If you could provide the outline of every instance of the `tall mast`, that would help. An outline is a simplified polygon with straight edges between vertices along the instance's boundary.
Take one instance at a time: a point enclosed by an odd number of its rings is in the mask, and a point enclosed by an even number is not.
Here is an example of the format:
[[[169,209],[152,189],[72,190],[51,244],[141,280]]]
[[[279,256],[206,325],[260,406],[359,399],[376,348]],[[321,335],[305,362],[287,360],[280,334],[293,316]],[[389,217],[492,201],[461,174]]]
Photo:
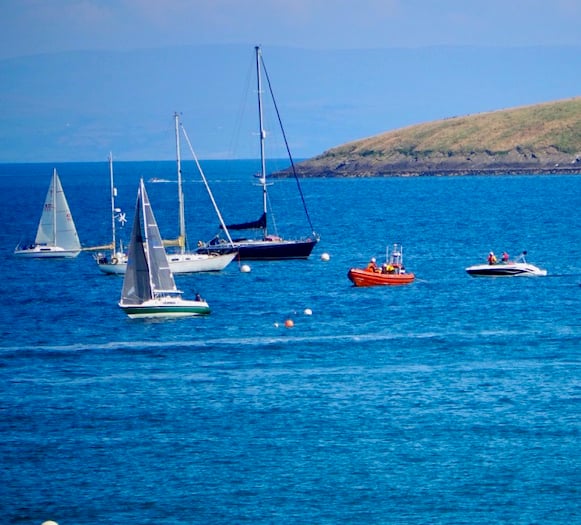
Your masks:
[[[179,216],[179,243],[181,254],[185,253],[186,236],[185,213],[184,198],[182,188],[182,177],[181,162],[180,149],[179,126],[179,117],[177,111],[174,115],[175,126],[176,148],[177,169],[178,185]]]
[[[267,208],[267,196],[266,173],[265,146],[265,140],[266,134],[264,130],[263,123],[262,89],[261,70],[260,64],[261,60],[261,48],[258,46],[255,47],[256,57],[256,67],[257,81],[258,103],[259,124],[260,146],[260,155],[261,165],[260,180],[263,190],[263,211],[266,218]],[[263,230],[263,236],[266,237],[267,233],[267,227],[265,223]]]
[[[116,246],[116,237],[115,214],[115,205],[116,189],[114,186],[113,167],[112,154],[110,151],[108,159],[109,163],[110,181],[111,208],[112,234],[112,255],[115,256]]]
[[[57,171],[54,167],[53,177],[52,198],[52,212],[53,216],[52,225],[52,229],[53,245],[57,247],[57,220],[56,207],[57,199],[56,201],[57,185]]]

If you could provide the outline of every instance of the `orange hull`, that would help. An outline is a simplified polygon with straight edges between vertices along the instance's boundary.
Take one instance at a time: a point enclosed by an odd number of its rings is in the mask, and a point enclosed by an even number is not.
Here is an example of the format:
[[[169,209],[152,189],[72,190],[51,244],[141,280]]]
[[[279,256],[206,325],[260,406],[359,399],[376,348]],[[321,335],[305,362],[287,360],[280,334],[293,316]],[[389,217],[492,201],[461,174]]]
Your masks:
[[[399,285],[408,284],[414,281],[415,277],[414,273],[387,274],[369,271],[364,269],[355,268],[351,268],[348,273],[348,278],[352,281],[355,286],[359,287],[385,285]]]

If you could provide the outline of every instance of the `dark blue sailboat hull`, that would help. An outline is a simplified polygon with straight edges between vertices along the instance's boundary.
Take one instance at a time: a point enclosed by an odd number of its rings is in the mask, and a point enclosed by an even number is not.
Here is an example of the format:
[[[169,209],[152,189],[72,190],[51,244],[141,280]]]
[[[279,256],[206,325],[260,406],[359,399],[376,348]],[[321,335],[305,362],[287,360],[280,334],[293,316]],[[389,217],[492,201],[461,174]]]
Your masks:
[[[197,253],[215,253],[222,254],[237,251],[239,260],[273,260],[296,259],[308,258],[319,240],[310,238],[302,240],[244,240],[234,241],[233,245],[226,243],[208,244],[198,249]]]

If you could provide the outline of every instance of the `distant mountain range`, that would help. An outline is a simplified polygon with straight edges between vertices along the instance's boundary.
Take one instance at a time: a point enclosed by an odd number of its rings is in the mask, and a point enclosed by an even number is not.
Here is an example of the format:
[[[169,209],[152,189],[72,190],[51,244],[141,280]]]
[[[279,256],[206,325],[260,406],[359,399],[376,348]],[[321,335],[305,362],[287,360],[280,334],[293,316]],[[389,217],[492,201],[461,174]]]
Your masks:
[[[441,174],[554,173],[581,173],[581,96],[570,99],[440,120],[404,128],[348,143],[331,149],[318,156],[298,164],[296,169],[301,176],[315,177],[347,177],[436,175]]]

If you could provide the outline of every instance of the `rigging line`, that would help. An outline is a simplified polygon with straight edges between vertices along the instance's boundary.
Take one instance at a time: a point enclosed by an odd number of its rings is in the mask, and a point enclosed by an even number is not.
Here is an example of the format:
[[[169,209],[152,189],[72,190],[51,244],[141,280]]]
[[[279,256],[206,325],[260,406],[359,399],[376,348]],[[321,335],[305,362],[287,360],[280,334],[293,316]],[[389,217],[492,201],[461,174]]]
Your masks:
[[[188,135],[182,123],[180,121],[180,126],[196,165],[201,176],[216,213],[231,246],[233,242],[227,227],[224,221],[220,211],[215,200],[204,173],[200,164],[197,156],[192,146]]]
[[[227,152],[228,157],[236,159],[241,152],[240,141],[242,126],[247,112],[250,88],[251,83],[250,79],[253,72],[254,61],[250,61],[246,71],[245,83],[243,83],[243,87],[234,123],[234,129],[231,136]],[[244,152],[241,153],[244,157]]]
[[[269,217],[272,223],[274,233],[278,238],[278,232],[275,215],[274,213],[269,194],[267,194],[267,200],[269,212]]]
[[[280,114],[273,91],[269,75],[261,54],[260,59],[264,73],[266,78],[273,104],[277,117],[291,165],[293,174],[295,178],[306,216],[313,234],[316,236],[314,229],[308,210],[302,189],[296,170],[284,128],[282,122]]]

